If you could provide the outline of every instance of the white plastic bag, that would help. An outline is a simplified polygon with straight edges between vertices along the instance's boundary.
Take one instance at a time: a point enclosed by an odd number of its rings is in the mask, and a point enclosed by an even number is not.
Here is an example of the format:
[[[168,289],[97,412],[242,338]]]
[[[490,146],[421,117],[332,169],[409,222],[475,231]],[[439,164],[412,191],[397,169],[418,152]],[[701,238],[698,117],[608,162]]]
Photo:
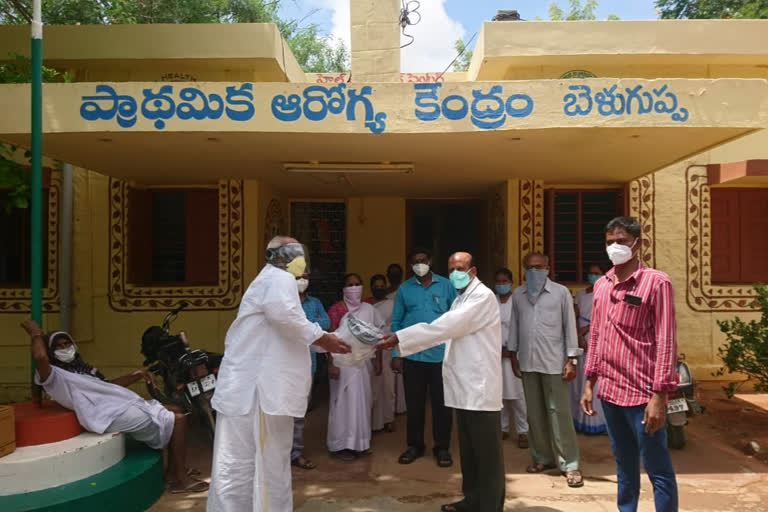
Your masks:
[[[373,357],[375,350],[375,344],[383,337],[383,333],[377,328],[359,319],[349,312],[342,319],[338,328],[334,333],[351,347],[351,352],[344,354],[333,354],[333,362],[335,366],[344,367],[357,366],[362,362]]]

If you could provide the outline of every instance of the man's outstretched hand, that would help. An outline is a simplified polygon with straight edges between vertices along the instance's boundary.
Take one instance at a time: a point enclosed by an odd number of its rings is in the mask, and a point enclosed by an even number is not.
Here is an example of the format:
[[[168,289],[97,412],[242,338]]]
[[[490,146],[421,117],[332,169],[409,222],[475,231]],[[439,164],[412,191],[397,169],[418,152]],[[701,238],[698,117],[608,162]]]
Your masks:
[[[349,353],[351,350],[350,346],[335,335],[331,333],[325,333],[312,344],[315,345],[325,350],[330,353],[341,353],[339,354]]]
[[[399,344],[399,340],[396,334],[392,333],[383,337],[375,346],[376,350],[381,350],[390,349],[394,347]]]

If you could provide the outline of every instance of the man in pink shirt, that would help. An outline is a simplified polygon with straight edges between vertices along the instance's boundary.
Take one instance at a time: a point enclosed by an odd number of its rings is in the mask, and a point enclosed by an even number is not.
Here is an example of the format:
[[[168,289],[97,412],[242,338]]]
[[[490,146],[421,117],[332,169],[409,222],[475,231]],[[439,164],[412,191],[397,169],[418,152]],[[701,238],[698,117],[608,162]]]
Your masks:
[[[677,389],[676,356],[677,350],[675,312],[672,286],[669,277],[663,272],[642,266],[638,258],[641,228],[635,218],[617,217],[609,222],[606,228],[607,254],[615,266],[595,283],[588,348],[584,372],[587,378],[580,404],[586,414],[595,415],[592,407],[594,383],[599,379],[600,383],[597,397],[602,403],[609,435],[616,462],[618,486],[617,500],[619,512],[636,512],[640,493],[640,463],[641,459],[653,486],[656,512],[677,512],[678,496],[675,474],[668,451],[665,423],[668,394]]]

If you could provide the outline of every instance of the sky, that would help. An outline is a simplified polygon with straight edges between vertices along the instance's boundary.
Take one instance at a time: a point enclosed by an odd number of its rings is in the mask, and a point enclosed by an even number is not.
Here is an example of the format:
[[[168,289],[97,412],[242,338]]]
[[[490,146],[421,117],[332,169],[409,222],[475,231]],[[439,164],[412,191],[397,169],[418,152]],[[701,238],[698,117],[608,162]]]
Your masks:
[[[482,22],[491,20],[498,9],[517,9],[523,19],[531,20],[538,16],[547,20],[549,0],[520,0],[512,1],[490,0],[420,0],[419,12],[423,20],[417,25],[411,26],[405,31],[415,37],[415,42],[401,51],[401,72],[439,72],[444,70],[455,57],[454,43],[458,38],[467,41],[480,29]],[[314,23],[320,27],[321,31],[345,42],[349,48],[350,29],[349,0],[281,0],[281,16],[287,19],[303,20],[302,25]],[[654,0],[600,0],[597,11],[598,19],[602,19],[614,13],[624,20],[656,19]],[[559,5],[565,10],[569,0],[558,0]],[[403,38],[402,43],[408,42]]]

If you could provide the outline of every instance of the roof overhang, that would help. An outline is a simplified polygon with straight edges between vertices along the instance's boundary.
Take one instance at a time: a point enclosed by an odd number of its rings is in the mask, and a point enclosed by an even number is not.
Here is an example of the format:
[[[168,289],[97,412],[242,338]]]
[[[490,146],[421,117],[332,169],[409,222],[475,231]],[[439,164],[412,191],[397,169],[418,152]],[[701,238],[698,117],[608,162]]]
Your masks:
[[[756,159],[733,162],[713,164],[707,165],[708,177],[708,182],[710,186],[724,185],[731,187],[738,187],[761,186],[768,187],[768,159]]]
[[[470,80],[504,80],[542,78],[557,78],[570,71],[588,71],[598,77],[633,77],[652,78],[669,76],[702,77],[734,76],[765,77],[768,66],[768,47],[765,35],[768,31],[768,20],[647,20],[643,21],[595,21],[563,22],[523,21],[485,22],[480,30],[468,76]]]
[[[123,81],[230,81],[243,80],[261,82],[303,82],[305,75],[274,23],[233,24],[211,24],[74,25],[60,26],[46,26],[44,30],[43,61],[46,66],[72,72],[78,82],[91,82],[109,79]],[[0,62],[11,59],[16,55],[30,56],[29,26],[0,26]]]
[[[764,80],[592,80],[580,81],[551,80],[478,83],[339,85],[188,83],[47,84],[44,88],[44,155],[120,178],[151,184],[182,184],[207,183],[229,177],[255,178],[276,185],[294,196],[334,196],[353,195],[465,196],[482,194],[492,184],[516,177],[533,177],[560,184],[621,184],[732,139],[768,127],[768,83]],[[0,90],[0,139],[24,146],[29,144],[28,85],[1,85]],[[301,176],[284,171],[285,162],[357,164],[395,162],[414,165],[411,173],[362,173],[353,177],[323,174]],[[170,87],[165,97],[157,96],[161,86]],[[611,107],[607,101],[611,94],[615,100]],[[209,105],[203,110],[203,95]]]

